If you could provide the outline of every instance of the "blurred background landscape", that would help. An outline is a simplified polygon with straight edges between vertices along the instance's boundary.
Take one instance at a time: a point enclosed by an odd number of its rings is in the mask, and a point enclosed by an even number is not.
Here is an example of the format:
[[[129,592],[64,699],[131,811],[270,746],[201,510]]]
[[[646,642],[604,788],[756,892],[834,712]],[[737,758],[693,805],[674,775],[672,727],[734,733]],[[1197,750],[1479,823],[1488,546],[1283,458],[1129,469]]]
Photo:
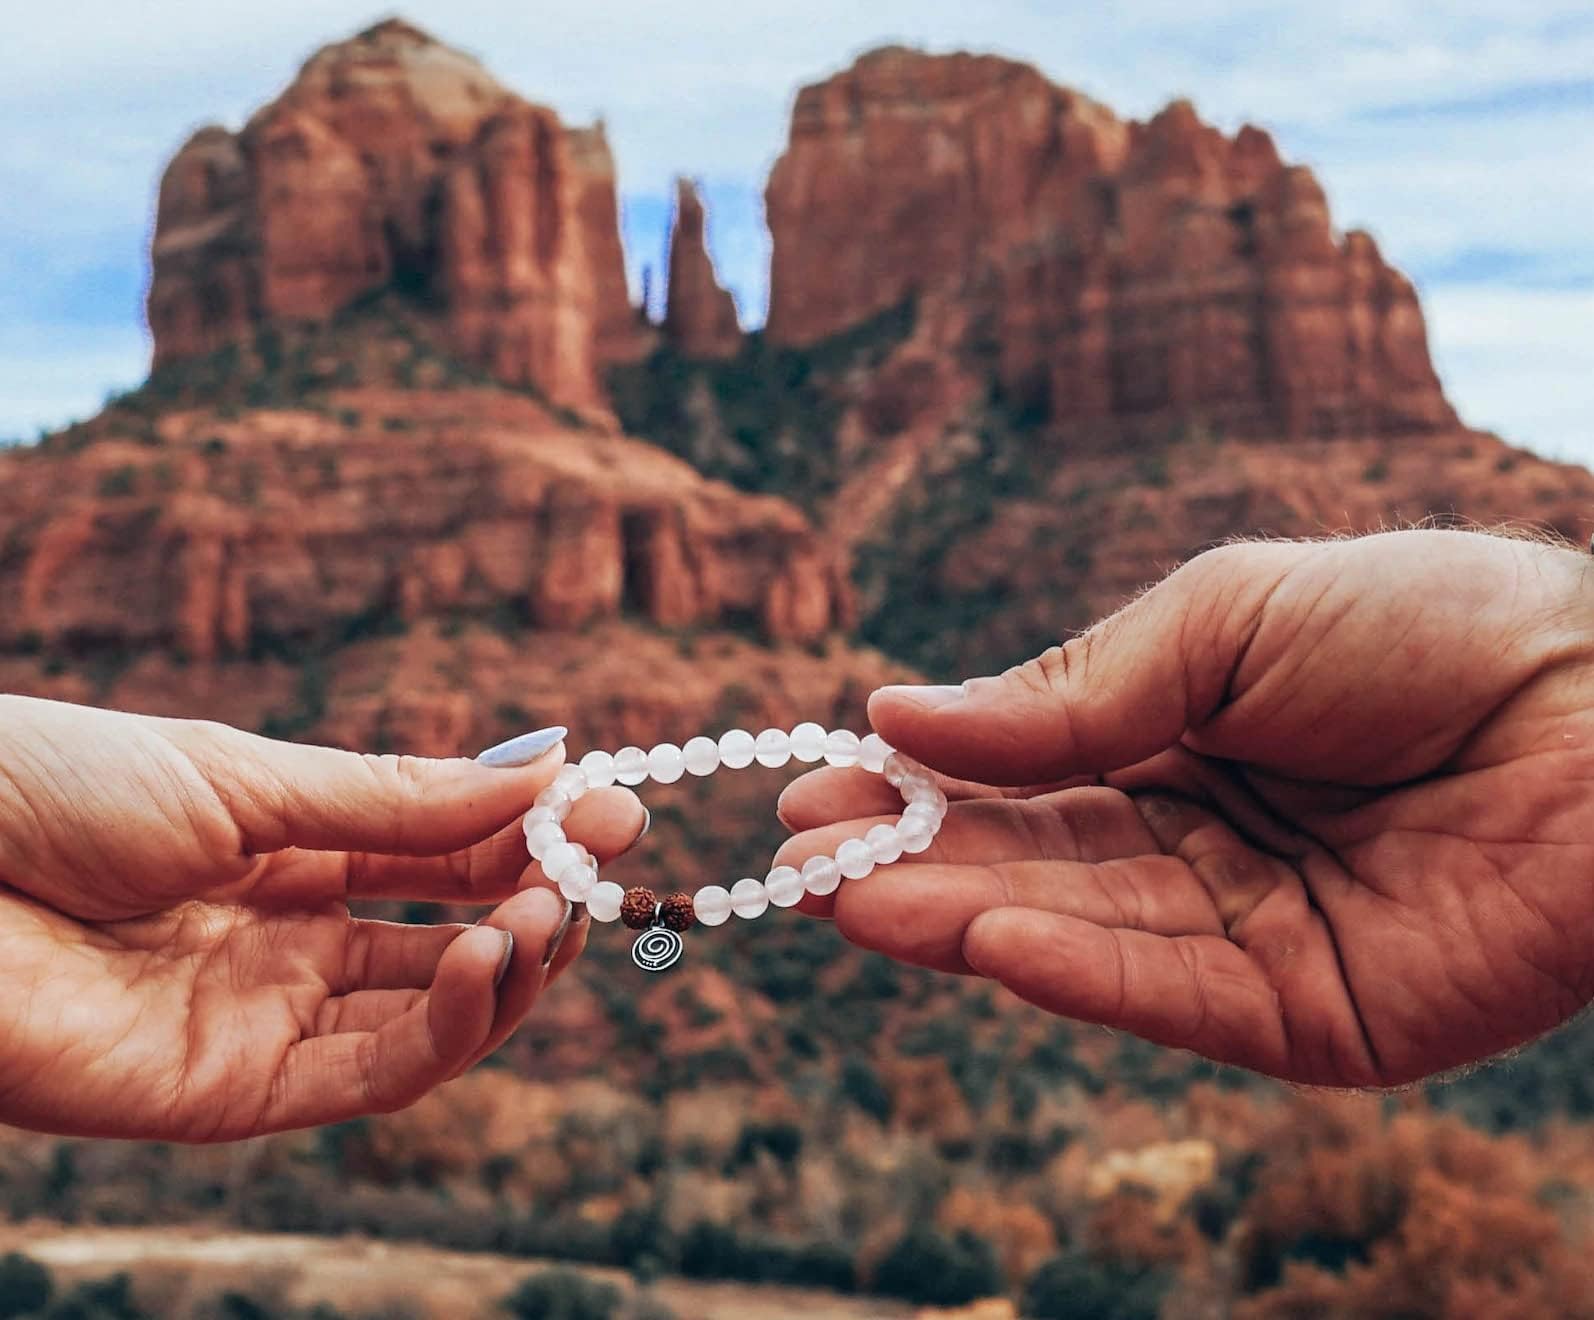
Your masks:
[[[35,66],[5,93],[38,115],[32,146],[0,153],[12,229],[0,238],[0,340],[15,444],[0,453],[0,687],[373,750],[458,755],[541,724],[569,724],[573,751],[813,720],[861,729],[866,695],[884,680],[991,672],[1059,641],[1189,555],[1234,534],[1315,535],[1436,519],[1533,525],[1585,542],[1594,526],[1589,444],[1591,260],[1574,229],[1594,125],[1593,22],[1547,11],[1503,28],[1458,12],[1454,34],[1400,46],[1382,13],[1341,16],[1354,59],[1324,73],[1314,24],[1192,6],[1174,28],[1202,56],[1184,67],[1149,38],[1125,106],[1113,102],[1113,60],[1081,53],[1090,95],[1034,65],[1057,36],[1027,10],[1004,30],[948,41],[928,18],[854,54],[840,35],[790,80],[760,53],[693,101],[694,57],[660,41],[637,66],[680,105],[679,180],[627,189],[625,159],[661,160],[673,126],[583,120],[582,57],[559,62],[560,18],[538,48],[551,87],[509,79],[527,52],[466,13],[472,51],[396,17],[357,31],[291,9],[304,67],[203,65],[216,15],[148,66],[197,69],[229,126],[195,124],[165,164],[146,247],[148,376],[124,261],[87,262],[84,237],[139,228],[139,180],[114,195],[100,140],[68,148]],[[611,929],[493,1060],[402,1114],[215,1149],[60,1140],[0,1129],[0,1316],[317,1320],[514,1315],[570,1320],[959,1315],[988,1319],[1594,1316],[1594,1043],[1581,1025],[1468,1076],[1386,1097],[1308,1094],[1034,1012],[987,984],[937,977],[846,948],[825,925],[790,916],[698,936],[669,976],[640,973]],[[780,773],[653,792],[654,830],[615,878],[688,887],[767,866]],[[1374,233],[1344,222],[1317,175],[1250,114],[1316,99],[1351,109],[1339,120],[1278,112],[1348,180],[1364,218],[1402,197]],[[771,170],[691,181],[719,122],[731,144],[770,125]],[[1440,375],[1419,289],[1390,254],[1410,250],[1440,293]],[[21,49],[60,60],[59,48],[24,29]],[[131,340],[95,337],[116,306]],[[1383,153],[1357,169],[1368,121]]]

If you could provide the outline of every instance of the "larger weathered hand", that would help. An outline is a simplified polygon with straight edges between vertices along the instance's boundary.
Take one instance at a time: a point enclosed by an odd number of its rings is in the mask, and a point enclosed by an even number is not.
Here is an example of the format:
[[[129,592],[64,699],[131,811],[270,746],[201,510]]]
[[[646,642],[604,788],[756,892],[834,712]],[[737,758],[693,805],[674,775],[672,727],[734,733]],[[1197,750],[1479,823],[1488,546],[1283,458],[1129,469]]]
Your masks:
[[[214,724],[149,718],[0,696],[0,1121],[58,1132],[183,1140],[227,1139],[400,1107],[495,1048],[524,1016],[547,979],[579,950],[582,928],[565,938],[570,906],[528,869],[517,818],[562,763],[559,746],[525,767],[493,768],[470,761],[374,757],[270,741]],[[568,827],[601,857],[623,850],[640,832],[644,812],[630,792],[606,789],[585,796]],[[347,901],[358,896],[501,904],[479,926],[410,926],[352,918]]]
[[[1565,549],[1471,533],[1412,530],[1345,542],[1240,544],[1204,554],[1093,630],[1006,674],[947,689],[883,689],[871,703],[871,720],[886,739],[946,775],[993,785],[1050,785],[1086,774],[1099,785],[1015,794],[965,787],[932,851],[841,887],[833,912],[849,939],[930,966],[991,976],[1039,1006],[1290,1079],[1329,1085],[1397,1084],[1503,1050],[1566,1020],[1594,994],[1594,561]],[[832,822],[864,801],[887,814],[895,795],[872,775],[828,769],[795,783],[782,803],[785,819],[808,832],[787,844],[782,860],[799,861],[860,828]]]

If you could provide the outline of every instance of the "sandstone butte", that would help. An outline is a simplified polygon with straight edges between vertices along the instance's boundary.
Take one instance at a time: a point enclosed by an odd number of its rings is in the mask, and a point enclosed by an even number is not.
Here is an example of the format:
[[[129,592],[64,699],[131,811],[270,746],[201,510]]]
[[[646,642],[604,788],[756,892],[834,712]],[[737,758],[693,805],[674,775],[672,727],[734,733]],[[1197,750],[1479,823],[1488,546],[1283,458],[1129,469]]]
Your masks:
[[[316,53],[282,95],[255,113],[237,134],[216,126],[200,129],[171,162],[160,187],[148,307],[156,366],[246,338],[263,323],[323,319],[370,291],[397,285],[436,305],[452,349],[506,382],[533,386],[559,405],[602,408],[601,367],[639,350],[641,329],[627,297],[618,227],[613,163],[602,127],[568,128],[555,113],[509,92],[476,61],[395,18]]]
[[[892,46],[872,53],[797,97],[788,143],[767,184],[767,211],[774,250],[768,336],[780,344],[810,345],[911,298],[930,323],[954,323],[1012,402],[1033,416],[1120,436],[1168,418],[1198,415],[1230,432],[1278,438],[1424,433],[1457,425],[1429,359],[1421,310],[1411,283],[1384,262],[1369,234],[1336,235],[1322,189],[1308,169],[1284,163],[1267,132],[1248,126],[1232,138],[1201,122],[1189,102],[1176,101],[1147,123],[1131,123],[1021,63],[985,55],[936,56]]]

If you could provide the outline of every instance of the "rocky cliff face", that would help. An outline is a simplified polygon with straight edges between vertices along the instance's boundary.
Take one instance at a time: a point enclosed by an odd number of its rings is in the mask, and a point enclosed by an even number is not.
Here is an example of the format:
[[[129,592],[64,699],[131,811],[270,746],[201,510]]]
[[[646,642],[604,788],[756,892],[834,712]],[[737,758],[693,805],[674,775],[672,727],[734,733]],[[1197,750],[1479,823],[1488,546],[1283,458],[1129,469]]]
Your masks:
[[[890,47],[798,95],[788,147],[769,180],[766,203],[774,244],[769,336],[784,345],[809,346],[910,298],[994,378],[1007,401],[1026,414],[1111,443],[1195,418],[1233,434],[1294,437],[1434,432],[1456,424],[1430,363],[1420,308],[1410,283],[1385,263],[1367,234],[1335,235],[1322,191],[1308,170],[1283,163],[1266,133],[1249,127],[1231,139],[1201,122],[1187,102],[1175,103],[1148,123],[1131,123],[1021,64],[986,56],[937,56]]]
[[[712,483],[653,447],[612,432],[570,429],[529,399],[485,389],[436,392],[350,389],[332,397],[324,409],[259,410],[231,420],[207,409],[168,414],[135,435],[116,412],[73,434],[73,443],[5,456],[0,511],[11,590],[0,594],[0,649],[167,648],[199,661],[241,656],[282,640],[321,640],[354,626],[496,613],[529,628],[566,631],[626,615],[666,628],[743,627],[773,642],[810,642],[849,622],[849,595],[837,560],[793,506]]]
[[[614,172],[601,128],[569,130],[554,113],[508,92],[473,60],[395,19],[315,54],[290,87],[235,134],[214,126],[196,133],[169,166],[160,190],[148,307],[156,366],[242,340],[265,324],[324,320],[368,292],[395,285],[432,305],[455,350],[506,382],[534,386],[560,405],[601,408],[600,366],[639,351],[637,322],[626,297],[613,185]]]
[[[700,359],[720,359],[734,357],[744,340],[731,294],[720,285],[706,247],[704,209],[691,181],[678,179],[676,209],[670,238],[666,314],[663,328],[665,341],[685,357]]]

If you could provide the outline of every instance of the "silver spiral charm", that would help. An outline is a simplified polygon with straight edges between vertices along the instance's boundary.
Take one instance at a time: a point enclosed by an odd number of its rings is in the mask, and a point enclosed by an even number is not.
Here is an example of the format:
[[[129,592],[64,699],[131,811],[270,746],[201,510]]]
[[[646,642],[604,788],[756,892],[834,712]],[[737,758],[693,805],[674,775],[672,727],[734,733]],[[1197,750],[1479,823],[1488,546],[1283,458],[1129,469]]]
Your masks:
[[[663,971],[674,965],[683,952],[684,943],[679,933],[662,926],[648,928],[632,945],[632,958],[638,967],[649,972]]]

